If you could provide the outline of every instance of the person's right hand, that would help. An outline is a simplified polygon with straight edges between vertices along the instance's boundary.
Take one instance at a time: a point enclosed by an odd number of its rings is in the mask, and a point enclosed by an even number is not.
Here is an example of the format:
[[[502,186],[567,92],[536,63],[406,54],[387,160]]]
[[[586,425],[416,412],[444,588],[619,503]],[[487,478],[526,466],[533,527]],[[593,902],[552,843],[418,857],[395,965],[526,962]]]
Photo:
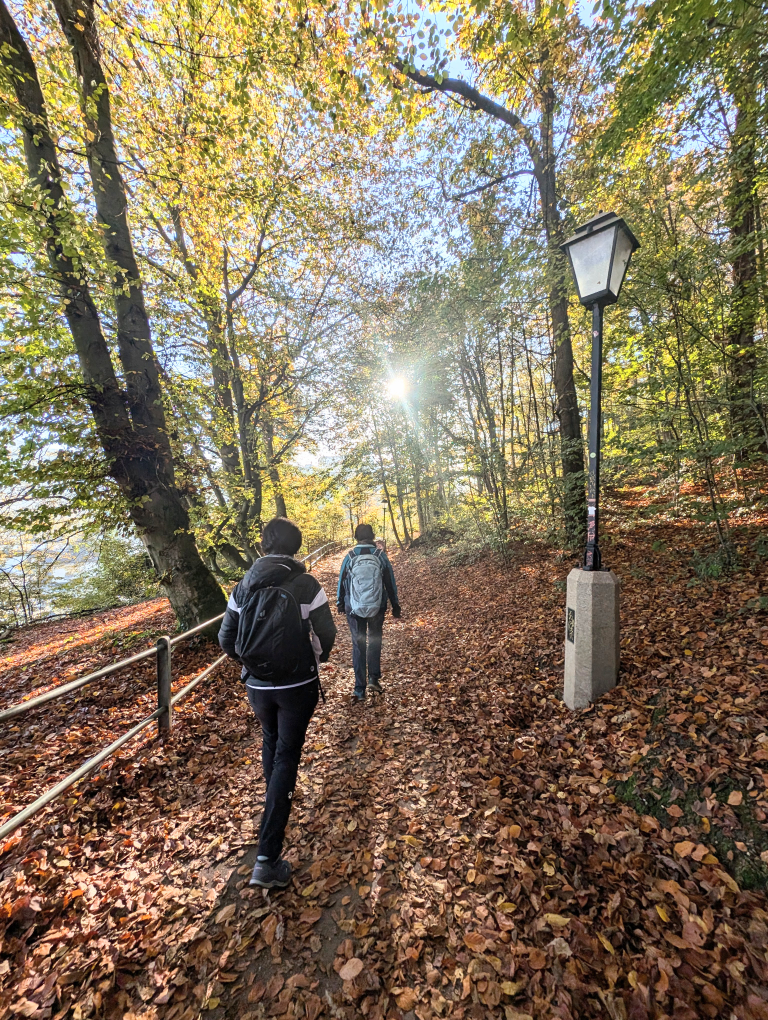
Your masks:
[[[401,613],[402,611],[400,606],[398,604],[397,606],[393,605],[392,608],[392,613],[393,617],[397,619],[401,618]]]
[[[340,615],[344,615],[345,613],[345,608],[343,604],[339,603],[338,605],[337,603],[337,611]]]

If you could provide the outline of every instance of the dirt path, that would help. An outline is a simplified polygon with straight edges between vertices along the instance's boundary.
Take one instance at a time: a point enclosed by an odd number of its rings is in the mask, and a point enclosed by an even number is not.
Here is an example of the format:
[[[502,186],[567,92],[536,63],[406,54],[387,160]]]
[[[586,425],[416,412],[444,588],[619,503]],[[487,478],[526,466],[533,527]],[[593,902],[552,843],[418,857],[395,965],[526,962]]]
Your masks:
[[[590,710],[572,715],[561,704],[562,583],[569,567],[544,550],[525,550],[508,569],[486,560],[457,569],[448,558],[395,558],[405,615],[385,625],[383,696],[362,706],[351,705],[351,656],[345,624],[323,683],[327,698],[311,724],[287,843],[297,873],[290,889],[272,895],[247,888],[263,786],[258,779],[259,734],[247,715],[234,670],[228,670],[184,705],[172,745],[147,745],[130,765],[118,762],[8,845],[0,859],[5,962],[0,963],[0,1017],[119,1017],[163,1020],[352,1017],[613,1018],[732,1016],[745,1020],[768,1017],[767,912],[764,892],[745,890],[739,866],[749,864],[758,885],[766,817],[765,648],[768,630],[750,606],[761,577],[691,587],[684,572],[661,591],[649,572],[655,558],[636,543],[612,555],[625,577],[622,686]],[[317,570],[330,595],[337,563],[330,560]],[[646,569],[633,577],[638,554]]]

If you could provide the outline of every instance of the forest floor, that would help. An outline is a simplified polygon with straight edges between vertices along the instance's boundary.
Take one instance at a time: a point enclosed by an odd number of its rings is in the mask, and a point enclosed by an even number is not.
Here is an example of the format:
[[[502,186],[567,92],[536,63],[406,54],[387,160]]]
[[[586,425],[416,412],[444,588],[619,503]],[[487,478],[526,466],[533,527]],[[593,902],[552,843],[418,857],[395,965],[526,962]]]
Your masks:
[[[765,514],[743,517],[736,534],[743,566],[719,579],[700,576],[711,534],[690,520],[673,520],[633,494],[633,524],[610,519],[604,557],[622,578],[622,669],[619,686],[593,707],[571,714],[562,703],[564,581],[572,564],[545,548],[524,544],[507,565],[487,558],[457,564],[455,552],[394,555],[404,617],[385,626],[383,697],[351,705],[350,646],[345,624],[323,682],[326,694],[310,727],[286,843],[296,874],[288,890],[270,893],[248,889],[263,790],[259,766],[260,740],[233,666],[223,666],[178,707],[173,741],[132,746],[0,846],[0,1020],[13,1017],[160,1020],[295,1018],[588,1018],[768,1018],[768,703]],[[14,720],[0,734],[0,817],[8,816],[154,707],[153,666],[144,664]],[[172,623],[167,604],[159,600],[128,609],[31,628],[10,645],[0,666],[0,700],[4,706],[145,646]],[[174,655],[174,685],[179,686],[213,659],[217,649],[201,640]],[[332,593],[338,560],[321,563],[316,574]]]

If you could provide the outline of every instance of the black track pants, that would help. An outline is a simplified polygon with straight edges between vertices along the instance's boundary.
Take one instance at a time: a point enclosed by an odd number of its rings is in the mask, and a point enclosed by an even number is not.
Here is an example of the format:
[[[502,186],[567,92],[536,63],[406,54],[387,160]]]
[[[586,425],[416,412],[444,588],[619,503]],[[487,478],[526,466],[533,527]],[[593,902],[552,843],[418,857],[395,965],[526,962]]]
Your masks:
[[[279,858],[282,851],[285,831],[291,808],[301,754],[309,722],[318,703],[319,683],[315,680],[298,687],[286,689],[274,688],[246,688],[249,702],[262,727],[262,761],[264,778],[267,784],[266,802],[260,828],[258,853],[273,862]]]

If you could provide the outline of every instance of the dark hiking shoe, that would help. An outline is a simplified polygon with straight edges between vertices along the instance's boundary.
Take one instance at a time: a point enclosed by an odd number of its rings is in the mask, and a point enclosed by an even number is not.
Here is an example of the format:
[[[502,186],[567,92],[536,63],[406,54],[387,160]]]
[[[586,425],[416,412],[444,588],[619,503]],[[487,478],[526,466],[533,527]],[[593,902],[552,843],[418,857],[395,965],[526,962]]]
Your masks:
[[[365,699],[365,692],[361,693],[354,692],[352,696],[352,703],[357,704],[362,703]]]
[[[279,888],[285,888],[289,883],[292,870],[290,863],[280,858],[277,862],[273,863],[267,861],[261,862],[257,861],[254,866],[249,884],[251,886],[258,886],[266,889]]]
[[[379,693],[383,693],[383,689],[380,682],[379,678],[374,678],[369,680],[367,685],[368,689],[374,692]]]

